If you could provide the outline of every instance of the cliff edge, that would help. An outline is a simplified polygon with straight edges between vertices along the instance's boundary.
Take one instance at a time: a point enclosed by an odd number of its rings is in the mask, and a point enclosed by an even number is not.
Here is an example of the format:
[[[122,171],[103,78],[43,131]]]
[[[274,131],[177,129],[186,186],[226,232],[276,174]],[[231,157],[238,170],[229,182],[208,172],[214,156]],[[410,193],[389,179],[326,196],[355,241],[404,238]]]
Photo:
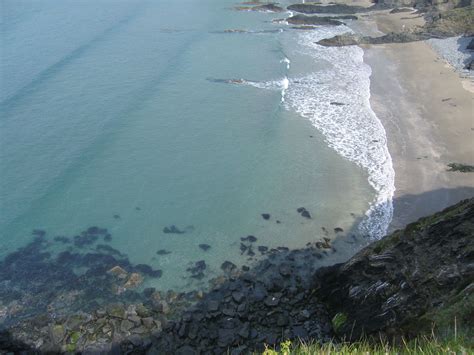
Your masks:
[[[315,286],[318,302],[322,301],[327,305],[329,313],[333,317],[333,325],[337,334],[345,339],[352,340],[365,335],[383,334],[390,338],[400,336],[412,336],[424,331],[430,332],[432,328],[453,328],[456,319],[457,326],[472,328],[474,324],[474,199],[461,201],[457,204],[431,216],[423,218],[365,248],[347,262],[319,269],[315,276]]]

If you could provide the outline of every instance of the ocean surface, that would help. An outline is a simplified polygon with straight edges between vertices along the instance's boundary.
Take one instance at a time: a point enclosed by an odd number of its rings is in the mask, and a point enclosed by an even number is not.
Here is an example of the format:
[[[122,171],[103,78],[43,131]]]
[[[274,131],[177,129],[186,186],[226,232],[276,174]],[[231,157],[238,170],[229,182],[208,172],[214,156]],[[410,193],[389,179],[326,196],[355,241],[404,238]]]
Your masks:
[[[358,237],[362,243],[383,235],[392,216],[393,171],[384,129],[369,106],[370,69],[363,61],[363,51],[359,47],[325,48],[314,44],[317,40],[352,30],[347,26],[323,27],[310,31],[294,30],[284,22],[271,22],[291,14],[234,11],[235,1],[104,0],[86,1],[52,0],[36,1],[2,0],[1,23],[0,162],[0,259],[41,238],[50,257],[65,251],[82,254],[97,253],[126,256],[132,264],[145,264],[163,274],[146,277],[141,287],[152,286],[161,290],[205,287],[209,279],[218,276],[223,261],[250,266],[262,257],[257,246],[299,248],[322,239]],[[106,228],[98,238],[80,238],[90,227]],[[255,236],[251,253],[241,248],[241,237]],[[189,269],[202,259],[207,264],[202,278]],[[357,248],[349,242],[340,255],[351,255]],[[312,217],[306,218],[296,211],[303,206]],[[0,287],[11,288],[5,279],[0,281]]]

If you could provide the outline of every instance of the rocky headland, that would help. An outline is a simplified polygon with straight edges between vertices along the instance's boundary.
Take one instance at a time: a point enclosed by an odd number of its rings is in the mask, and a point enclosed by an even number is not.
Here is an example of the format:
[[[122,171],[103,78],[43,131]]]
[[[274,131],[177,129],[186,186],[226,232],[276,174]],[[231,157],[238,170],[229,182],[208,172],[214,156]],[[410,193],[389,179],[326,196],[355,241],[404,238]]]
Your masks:
[[[1,347],[9,352],[22,350],[60,352],[71,351],[116,351],[155,354],[165,353],[186,354],[244,353],[263,350],[264,344],[275,345],[286,339],[316,340],[322,342],[341,339],[356,339],[362,336],[383,336],[388,338],[417,335],[421,332],[449,326],[456,317],[459,327],[473,327],[474,297],[474,199],[463,201],[432,216],[426,217],[364,248],[347,262],[315,270],[311,266],[311,260],[321,258],[324,251],[332,248],[328,242],[298,250],[283,250],[278,254],[273,254],[253,268],[245,271],[239,270],[231,263],[222,266],[226,276],[216,281],[216,285],[210,292],[193,294],[195,301],[190,302],[190,295],[147,291],[148,299],[143,302],[126,304],[118,303],[88,313],[83,312],[53,319],[42,315],[28,319],[3,331],[0,336]]]
[[[392,14],[401,13],[408,13],[422,15],[425,20],[425,24],[419,27],[400,31],[387,33],[381,36],[367,36],[349,35],[337,36],[319,41],[318,44],[326,46],[339,46],[365,44],[402,43],[426,40],[432,38],[443,38],[461,35],[471,37],[474,33],[474,8],[470,2],[463,1],[442,3],[414,1],[382,1],[369,7],[341,4],[330,5],[298,4],[288,6],[288,10],[294,11],[303,14],[331,14],[346,15],[378,13],[385,10],[392,9],[388,12]],[[310,25],[310,19],[315,17],[326,18],[333,20],[344,19],[344,17],[332,17],[314,16],[294,15],[297,19],[301,18],[300,24]],[[415,8],[400,8],[396,6],[412,6]]]

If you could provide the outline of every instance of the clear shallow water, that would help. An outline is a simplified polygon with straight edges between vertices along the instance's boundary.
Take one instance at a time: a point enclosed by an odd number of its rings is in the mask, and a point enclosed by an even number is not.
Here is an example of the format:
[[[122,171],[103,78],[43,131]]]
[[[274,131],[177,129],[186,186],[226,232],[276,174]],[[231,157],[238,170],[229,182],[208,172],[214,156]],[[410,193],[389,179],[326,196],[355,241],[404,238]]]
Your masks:
[[[163,271],[162,278],[147,278],[145,284],[162,289],[184,289],[201,285],[220,272],[220,264],[227,259],[239,265],[258,259],[240,255],[240,238],[249,235],[258,237],[257,246],[300,248],[323,237],[320,227],[326,227],[334,238],[333,227],[354,230],[376,196],[377,187],[368,183],[370,165],[340,154],[322,127],[301,110],[297,100],[307,94],[315,103],[331,100],[331,84],[318,92],[298,84],[303,78],[331,72],[333,63],[308,55],[300,43],[301,35],[269,21],[283,15],[231,11],[232,2],[194,1],[131,1],[118,3],[104,0],[96,2],[48,1],[40,2],[4,2],[2,32],[1,143],[1,228],[0,247],[3,256],[33,240],[32,229],[45,229],[53,251],[70,250],[85,252],[95,249],[95,244],[83,247],[53,242],[53,237],[59,235],[72,236],[91,226],[106,227],[112,235],[111,246],[129,257],[132,263],[149,265]],[[368,74],[354,78],[364,81],[360,87],[355,83],[351,90],[360,88],[364,99],[353,102],[359,112],[368,113]],[[188,264],[204,259],[207,263],[206,278],[200,281],[189,278]],[[258,85],[230,85],[209,79],[245,78]],[[266,30],[279,28],[284,32],[244,33],[222,33],[224,29]],[[173,225],[188,232],[184,234],[164,234],[162,228]],[[303,205],[311,212],[313,219],[304,219],[295,210]],[[283,104],[281,81],[286,77],[290,79]],[[360,52],[353,68],[364,70]],[[204,243],[212,248],[206,253],[197,246]],[[172,252],[164,256],[155,254],[160,248]],[[261,213],[271,213],[270,221],[263,220]],[[337,111],[324,111],[320,115],[338,115]]]

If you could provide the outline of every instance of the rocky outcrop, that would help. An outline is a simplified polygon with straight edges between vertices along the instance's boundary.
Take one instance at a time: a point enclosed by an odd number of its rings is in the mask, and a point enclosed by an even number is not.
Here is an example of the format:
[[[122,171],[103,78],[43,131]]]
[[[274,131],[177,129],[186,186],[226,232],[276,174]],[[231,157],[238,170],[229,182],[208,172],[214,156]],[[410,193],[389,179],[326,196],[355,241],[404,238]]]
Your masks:
[[[302,13],[307,14],[351,14],[362,13],[375,10],[379,10],[387,8],[387,7],[380,5],[375,5],[371,7],[354,6],[343,4],[326,5],[304,4],[294,4],[287,7],[288,10]]]
[[[409,33],[411,32],[396,33],[392,32],[385,35],[377,37],[363,36],[349,35],[351,34],[344,35],[340,35],[329,38],[323,39],[317,42],[318,44],[329,47],[338,46],[356,45],[365,44],[373,44],[396,43],[404,43],[425,40],[433,37],[428,34],[424,33]]]
[[[254,11],[273,12],[281,12],[285,11],[284,9],[274,4],[266,4],[262,5],[255,6],[251,9]]]
[[[363,335],[377,335],[381,333],[390,338],[403,335],[408,336],[418,334],[423,330],[430,331],[433,324],[440,327],[446,326],[453,323],[455,316],[459,326],[474,327],[474,198],[461,202],[435,215],[421,219],[369,246],[345,263],[319,269],[315,277],[315,292],[317,301],[325,302],[336,326],[338,335],[347,339],[356,339]]]
[[[296,15],[288,18],[287,21],[289,24],[298,25],[331,25],[335,26],[340,25],[343,23],[341,22],[330,18],[324,17],[314,16]]]
[[[274,13],[278,12],[282,12],[286,11],[282,8],[276,5],[277,4],[269,3],[271,4],[267,4],[252,6],[240,6],[234,7],[235,10],[242,11],[250,11],[269,12],[274,12]]]
[[[424,27],[424,31],[438,37],[448,37],[461,35],[470,36],[474,36],[474,5],[452,9],[446,11],[432,10],[425,15],[427,22]]]

